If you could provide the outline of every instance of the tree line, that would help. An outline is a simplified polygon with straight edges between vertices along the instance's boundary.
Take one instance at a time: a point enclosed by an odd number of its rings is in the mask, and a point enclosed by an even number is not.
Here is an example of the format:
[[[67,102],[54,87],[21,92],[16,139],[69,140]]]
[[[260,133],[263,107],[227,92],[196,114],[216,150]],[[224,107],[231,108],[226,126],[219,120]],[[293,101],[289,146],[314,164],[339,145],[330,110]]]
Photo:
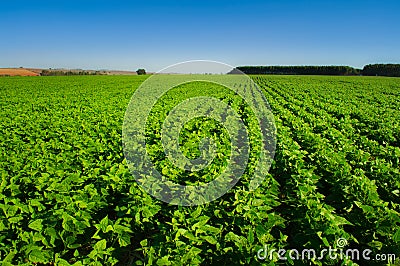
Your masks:
[[[369,76],[385,76],[400,77],[400,64],[371,64],[364,66],[364,67],[362,71],[362,75]]]
[[[350,75],[379,76],[393,76],[400,77],[400,64],[371,64],[369,65],[365,65],[363,69],[359,69],[348,66],[240,66],[230,72],[230,74],[235,74],[239,70],[246,74],[275,74],[277,75],[281,74],[286,75],[338,75],[343,76]]]
[[[64,76],[83,75],[105,75],[110,74],[106,71],[100,71],[76,70],[68,70],[50,69],[42,70],[40,74],[42,76]],[[136,73],[139,75],[144,75],[146,74],[146,70],[142,68],[141,68],[136,71]]]
[[[107,74],[103,71],[86,71],[84,70],[80,71],[76,71],[66,70],[68,71],[60,70],[41,70],[43,71],[39,74],[42,76],[63,76],[82,75],[102,75]]]

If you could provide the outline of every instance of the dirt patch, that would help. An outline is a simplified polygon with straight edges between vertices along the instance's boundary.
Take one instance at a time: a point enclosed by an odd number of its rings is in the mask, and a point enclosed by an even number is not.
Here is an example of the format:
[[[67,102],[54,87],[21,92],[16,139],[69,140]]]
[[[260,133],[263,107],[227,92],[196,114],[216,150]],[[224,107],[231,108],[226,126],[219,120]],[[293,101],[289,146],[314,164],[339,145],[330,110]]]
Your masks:
[[[0,68],[0,76],[39,76],[39,74],[29,70],[25,69],[4,68],[3,68]]]

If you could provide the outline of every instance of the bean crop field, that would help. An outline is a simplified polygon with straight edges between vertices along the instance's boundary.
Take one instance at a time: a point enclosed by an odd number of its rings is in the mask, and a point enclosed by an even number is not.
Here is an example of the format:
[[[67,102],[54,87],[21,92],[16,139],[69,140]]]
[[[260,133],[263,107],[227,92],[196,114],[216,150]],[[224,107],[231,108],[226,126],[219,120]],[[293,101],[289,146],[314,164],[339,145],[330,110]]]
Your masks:
[[[285,76],[250,76],[264,94],[273,112],[277,133],[274,160],[261,185],[256,190],[249,190],[246,175],[252,171],[256,151],[250,152],[249,165],[240,181],[221,198],[199,206],[179,206],[167,204],[147,194],[138,184],[128,168],[122,146],[122,127],[127,106],[136,88],[150,76],[5,77],[0,79],[0,260],[3,265],[288,265],[380,265],[400,263],[395,260],[377,261],[375,254],[400,255],[400,78],[375,77]],[[182,86],[166,95],[154,109],[146,127],[148,151],[160,171],[168,177],[184,183],[209,182],[214,176],[200,171],[192,175],[175,169],[168,163],[159,141],[162,121],[168,112],[163,106],[174,105],[192,95],[210,95],[228,103],[243,117],[251,133],[256,124],[238,96],[217,86],[211,88],[195,83],[191,86]],[[230,151],[224,128],[215,121],[198,118],[184,126],[181,145],[184,155],[193,158],[199,157],[198,140],[206,136],[216,138],[218,155],[207,169],[211,173],[217,173],[224,167]],[[347,256],[302,259],[301,249],[321,250],[331,248],[371,250],[369,261]],[[294,259],[295,254],[286,254],[284,260],[275,255],[260,258],[258,252],[267,249],[299,250],[301,259]],[[250,135],[250,145],[257,142],[257,135]],[[338,239],[345,240],[346,246],[338,246]]]

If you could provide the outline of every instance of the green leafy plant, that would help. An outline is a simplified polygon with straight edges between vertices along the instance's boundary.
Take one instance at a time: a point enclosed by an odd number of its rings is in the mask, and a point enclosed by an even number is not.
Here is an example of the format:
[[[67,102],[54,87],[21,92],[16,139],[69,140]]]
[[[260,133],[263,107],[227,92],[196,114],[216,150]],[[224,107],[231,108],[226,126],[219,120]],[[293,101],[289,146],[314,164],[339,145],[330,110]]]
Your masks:
[[[147,150],[157,168],[170,179],[187,184],[207,183],[224,170],[231,151],[229,137],[222,125],[213,119],[199,118],[190,121],[181,130],[179,144],[184,155],[193,159],[200,155],[199,142],[207,136],[216,142],[217,156],[205,170],[196,172],[182,171],[166,159],[160,139],[162,123],[172,108],[185,99],[197,96],[212,96],[230,105],[242,118],[248,128],[251,151],[246,171],[236,186],[218,200],[196,207],[172,206],[156,200],[143,191],[129,172],[121,144],[121,127],[126,107],[133,92],[148,76],[135,76],[81,76],[59,77],[9,77],[0,84],[1,121],[0,126],[0,259],[3,265],[220,265],[296,264],[373,264],[373,261],[351,261],[350,257],[342,260],[279,261],[277,257],[264,261],[257,258],[257,251],[267,245],[272,248],[313,248],[317,250],[336,245],[337,238],[345,238],[351,247],[372,249],[373,253],[400,254],[400,178],[399,167],[400,111],[398,107],[400,82],[397,78],[289,76],[252,76],[253,80],[260,86],[272,108],[278,133],[276,155],[270,171],[265,173],[265,181],[254,191],[248,190],[258,157],[259,128],[253,113],[239,96],[223,87],[205,85],[200,82],[179,86],[162,97],[153,108],[146,125]]]

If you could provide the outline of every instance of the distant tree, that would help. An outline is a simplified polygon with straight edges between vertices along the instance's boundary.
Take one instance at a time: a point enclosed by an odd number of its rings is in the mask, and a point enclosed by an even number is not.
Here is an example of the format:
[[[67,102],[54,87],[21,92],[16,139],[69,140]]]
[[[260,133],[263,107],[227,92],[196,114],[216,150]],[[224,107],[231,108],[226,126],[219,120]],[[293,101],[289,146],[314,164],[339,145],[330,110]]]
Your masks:
[[[135,72],[139,75],[145,75],[146,73],[145,69],[139,69]]]

